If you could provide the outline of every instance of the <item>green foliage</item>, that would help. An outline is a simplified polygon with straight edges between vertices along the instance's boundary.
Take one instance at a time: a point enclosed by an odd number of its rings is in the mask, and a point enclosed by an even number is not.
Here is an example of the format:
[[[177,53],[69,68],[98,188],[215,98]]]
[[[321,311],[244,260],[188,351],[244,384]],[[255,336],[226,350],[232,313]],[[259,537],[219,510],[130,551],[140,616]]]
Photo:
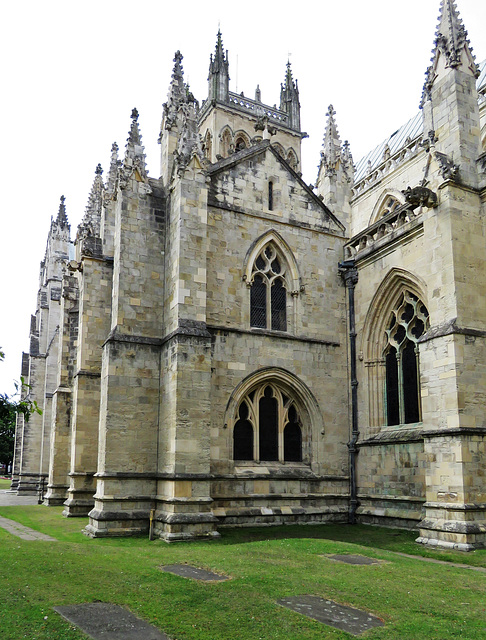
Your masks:
[[[30,400],[27,396],[29,386],[21,376],[20,383],[15,383],[16,392],[12,395],[4,394],[0,394],[0,464],[9,464],[13,458],[16,417],[18,415],[23,415],[26,422],[33,413],[43,414],[41,410],[38,406],[36,400]],[[4,359],[5,355],[0,347],[0,362]]]

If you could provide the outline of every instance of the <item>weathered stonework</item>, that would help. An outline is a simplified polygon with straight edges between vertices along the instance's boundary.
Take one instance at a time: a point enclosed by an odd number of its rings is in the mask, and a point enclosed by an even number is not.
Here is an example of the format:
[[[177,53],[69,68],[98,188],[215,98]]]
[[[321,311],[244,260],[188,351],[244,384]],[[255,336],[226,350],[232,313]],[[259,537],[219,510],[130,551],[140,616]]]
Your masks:
[[[45,505],[64,504],[66,516],[90,515],[86,533],[98,538],[152,532],[167,542],[216,537],[224,527],[286,523],[361,522],[419,529],[419,542],[468,550],[486,545],[486,364],[486,307],[484,135],[486,112],[484,69],[478,84],[478,70],[454,3],[442,0],[438,31],[419,113],[355,166],[348,142],[341,143],[333,109],[330,105],[315,189],[300,178],[301,138],[299,92],[288,64],[278,109],[264,104],[259,86],[253,99],[229,91],[229,65],[220,32],[210,62],[207,98],[200,107],[184,81],[181,53],[177,52],[160,130],[161,178],[148,177],[136,109],[122,162],[113,144],[106,182],[99,164],[71,258],[64,204],[50,230],[29,354],[21,366],[44,413],[17,425],[13,486],[20,492],[34,492],[43,474],[49,474]]]

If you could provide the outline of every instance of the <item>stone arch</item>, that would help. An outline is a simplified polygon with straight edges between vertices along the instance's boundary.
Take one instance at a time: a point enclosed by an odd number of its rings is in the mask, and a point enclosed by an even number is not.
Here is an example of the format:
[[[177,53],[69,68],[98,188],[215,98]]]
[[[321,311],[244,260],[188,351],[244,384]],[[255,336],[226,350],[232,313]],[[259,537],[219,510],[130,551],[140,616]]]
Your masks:
[[[392,189],[388,189],[383,192],[376,202],[369,220],[369,225],[372,225],[392,210],[405,203],[405,197],[401,191]]]
[[[280,252],[286,261],[289,271],[289,290],[292,295],[298,295],[302,288],[301,279],[296,259],[291,249],[287,243],[278,232],[272,229],[265,233],[253,242],[246,254],[244,262],[243,279],[249,286],[251,284],[253,265],[255,260],[267,244],[273,243]]]
[[[212,162],[212,155],[213,139],[211,131],[208,129],[205,134],[204,139],[204,150],[205,158],[211,162]]]
[[[231,443],[233,443],[235,425],[240,421],[239,411],[242,404],[251,397],[253,402],[257,401],[268,386],[280,393],[287,403],[295,405],[301,431],[301,461],[306,464],[310,464],[312,455],[312,434],[324,433],[323,419],[316,399],[306,384],[292,373],[284,369],[276,367],[267,367],[252,373],[240,382],[233,391],[228,401],[225,412],[225,424],[227,425]],[[278,436],[278,462],[284,462],[284,429],[281,421]],[[253,434],[254,443],[253,460],[260,460],[258,441],[258,433]],[[231,444],[230,459],[234,458],[233,444]]]
[[[226,158],[234,151],[233,138],[233,131],[227,124],[221,131],[219,135],[219,153],[222,157]]]
[[[297,155],[293,148],[289,148],[286,155],[286,160],[287,162],[291,167],[294,171],[297,171],[299,165]]]
[[[272,146],[277,153],[283,158],[285,159],[286,156],[284,147],[279,143],[277,142],[273,143],[272,142]]]
[[[251,143],[250,138],[246,132],[242,130],[237,130],[234,135],[234,144],[235,152],[240,151],[246,148],[249,148]]]
[[[387,345],[387,330],[393,309],[400,297],[408,292],[417,298],[428,308],[426,283],[417,276],[405,270],[398,268],[392,268],[383,279],[371,301],[363,327],[360,344],[360,350],[363,355],[368,394],[369,422],[371,433],[386,425],[384,394],[386,372],[384,351]]]

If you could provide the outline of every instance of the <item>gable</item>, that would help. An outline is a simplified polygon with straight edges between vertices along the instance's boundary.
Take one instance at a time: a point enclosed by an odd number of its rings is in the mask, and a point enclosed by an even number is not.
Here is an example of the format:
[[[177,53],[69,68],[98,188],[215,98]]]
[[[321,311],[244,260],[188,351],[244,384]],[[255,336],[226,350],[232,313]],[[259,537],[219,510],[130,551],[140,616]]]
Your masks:
[[[341,223],[289,165],[272,147],[267,140],[235,154],[209,167],[207,171],[211,179],[208,200],[210,206],[268,218],[308,228],[327,231],[339,235],[344,235],[344,227]]]

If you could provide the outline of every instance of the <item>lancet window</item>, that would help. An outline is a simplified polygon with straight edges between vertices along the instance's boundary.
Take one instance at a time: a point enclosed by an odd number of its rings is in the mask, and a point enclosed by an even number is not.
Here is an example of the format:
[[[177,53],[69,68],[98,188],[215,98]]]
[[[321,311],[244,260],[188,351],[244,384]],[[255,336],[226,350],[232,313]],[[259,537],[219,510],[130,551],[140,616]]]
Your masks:
[[[383,204],[379,214],[380,218],[385,216],[394,211],[400,206],[400,202],[392,196],[389,196]]]
[[[286,263],[273,243],[269,243],[261,251],[254,262],[251,279],[250,300],[250,324],[253,327],[281,331],[287,331],[287,294]]]
[[[266,382],[259,387],[250,392],[240,403],[237,409],[233,433],[233,456],[235,461],[250,461],[254,460],[263,461],[298,462],[302,461],[302,428],[298,409],[293,399],[284,393],[277,385]]]
[[[421,418],[419,361],[418,341],[428,328],[429,322],[429,314],[424,304],[411,291],[405,290],[400,296],[392,312],[385,332],[387,341],[384,353],[386,376],[385,382],[386,420],[388,425],[406,424],[419,422]]]

